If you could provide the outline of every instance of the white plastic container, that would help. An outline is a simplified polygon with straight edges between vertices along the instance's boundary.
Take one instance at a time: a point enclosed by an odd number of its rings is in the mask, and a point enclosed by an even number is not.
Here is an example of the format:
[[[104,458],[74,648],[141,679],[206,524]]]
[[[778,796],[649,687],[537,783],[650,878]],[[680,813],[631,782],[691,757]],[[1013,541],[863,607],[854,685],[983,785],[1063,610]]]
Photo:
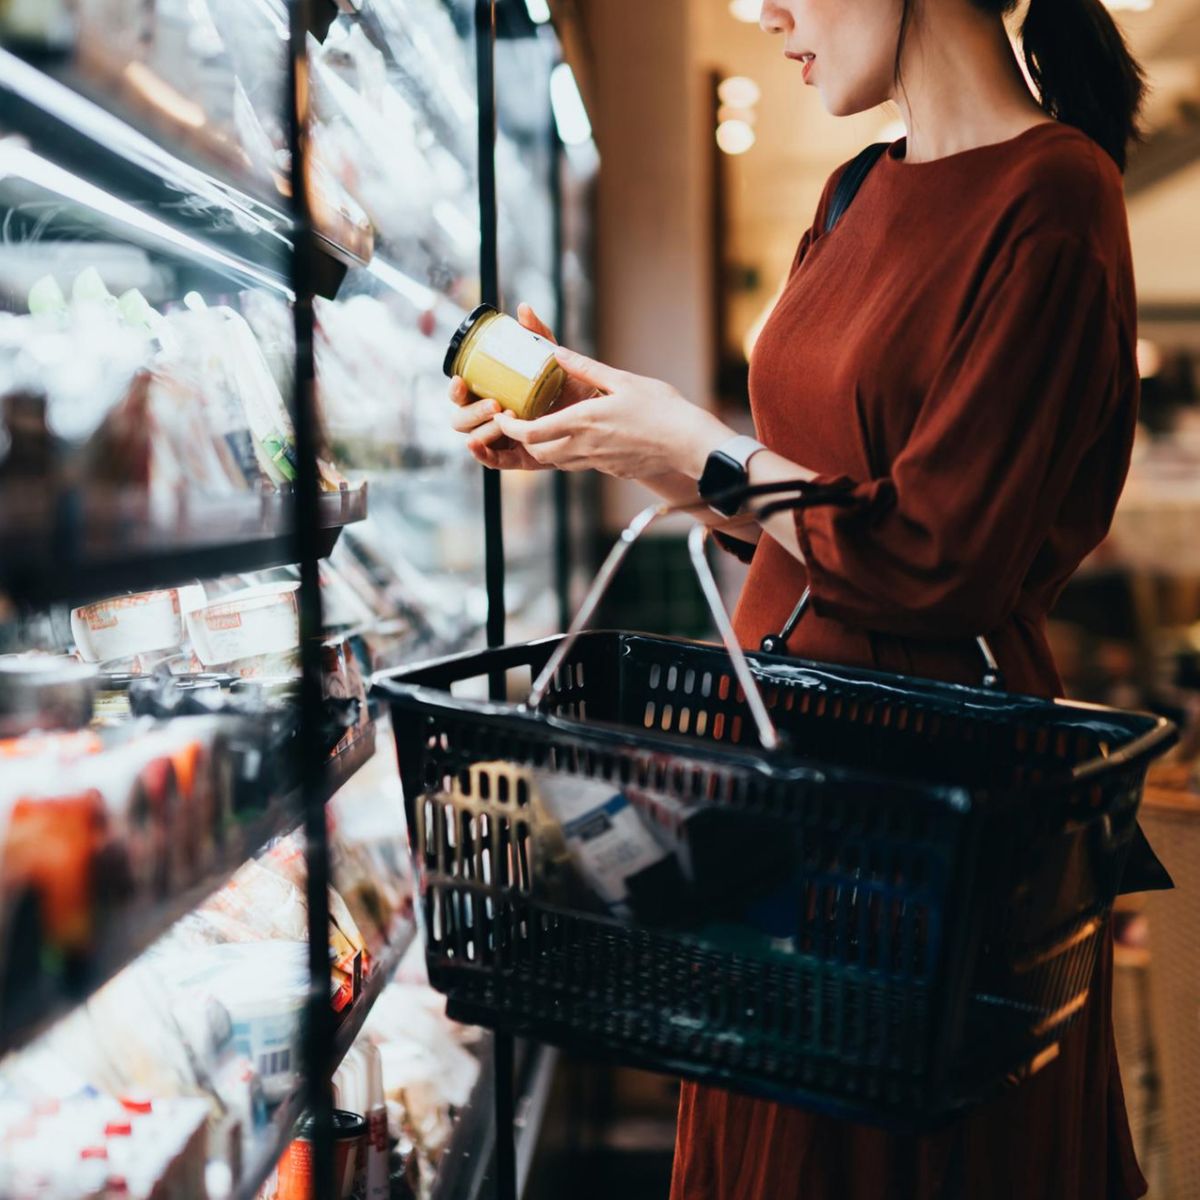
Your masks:
[[[205,603],[206,596],[200,584],[112,597],[73,609],[71,615],[72,633],[82,658],[89,662],[106,662],[128,658],[138,654],[178,648],[184,640],[184,620],[189,612]]]
[[[218,599],[187,614],[187,628],[197,657],[204,666],[214,666],[252,657],[284,653],[299,645],[298,582],[286,582],[249,588]]]

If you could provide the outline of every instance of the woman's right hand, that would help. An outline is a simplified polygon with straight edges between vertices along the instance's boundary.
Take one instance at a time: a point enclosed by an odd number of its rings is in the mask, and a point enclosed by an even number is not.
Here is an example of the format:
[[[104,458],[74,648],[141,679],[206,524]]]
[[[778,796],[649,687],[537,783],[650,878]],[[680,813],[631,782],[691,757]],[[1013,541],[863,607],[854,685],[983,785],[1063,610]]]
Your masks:
[[[468,436],[468,448],[477,461],[483,465],[497,470],[539,470],[550,469],[530,456],[525,447],[504,435],[493,419],[501,407],[495,400],[474,398],[461,377],[456,376],[451,380],[449,396],[458,409],[452,420],[453,429]],[[569,376],[562,393],[554,408],[560,410],[594,394],[594,388]],[[526,328],[552,341],[556,341],[552,332],[537,316],[528,304],[519,304],[516,319]]]

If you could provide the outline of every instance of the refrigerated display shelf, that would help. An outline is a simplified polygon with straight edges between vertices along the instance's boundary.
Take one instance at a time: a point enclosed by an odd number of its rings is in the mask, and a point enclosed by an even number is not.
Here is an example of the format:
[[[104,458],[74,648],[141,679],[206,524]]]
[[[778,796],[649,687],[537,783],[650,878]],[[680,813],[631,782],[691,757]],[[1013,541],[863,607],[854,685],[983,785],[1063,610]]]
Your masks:
[[[225,280],[231,271],[249,283],[289,293],[293,226],[285,176],[256,168],[239,145],[212,126],[185,119],[175,110],[134,103],[127,93],[120,65],[93,46],[80,51],[79,60],[43,71],[8,50],[0,50],[0,128],[27,138],[32,148],[61,167],[194,239],[186,249],[191,274],[204,270]],[[370,261],[374,248],[373,232],[314,195],[311,214],[317,251],[343,266],[362,267]]]
[[[291,494],[282,492],[237,495],[192,502],[182,495],[169,513],[152,503],[145,490],[44,490],[12,485],[0,491],[0,589],[23,603],[33,605],[70,600],[80,601],[128,590],[144,590],[202,579],[266,569],[295,562],[298,554],[291,524]],[[344,526],[366,519],[369,487],[365,482],[345,491],[319,494],[320,556],[330,554]]]
[[[429,76],[430,65],[412,44],[406,45],[398,54],[396,42],[370,0],[365,0],[353,17],[374,47],[380,51],[393,78],[399,83],[406,98],[418,108],[440,145],[454,156],[464,168],[473,174],[476,169],[476,133],[474,119],[464,125],[456,122],[442,96],[436,81]]]
[[[232,1200],[254,1200],[292,1138],[294,1127],[305,1112],[304,1088],[299,1087],[276,1108],[267,1127],[263,1130],[248,1158],[242,1178],[234,1188]],[[387,950],[363,985],[360,994],[337,1028],[334,1041],[334,1070],[339,1066],[361,1031],[368,1015],[385,987],[391,979],[416,935],[415,925],[405,924],[394,931]]]
[[[142,953],[166,931],[224,885],[239,868],[274,839],[289,835],[303,820],[298,791],[272,802],[265,811],[239,823],[222,855],[222,863],[199,881],[158,905],[134,907],[101,936],[87,966],[65,991],[37,998],[36,1016],[0,1031],[0,1056],[33,1040],[85,1000]],[[323,794],[330,800],[351,777],[374,756],[375,747],[374,725],[364,728],[357,739],[327,763]]]
[[[220,178],[233,173],[218,165],[227,152],[194,127],[182,132],[170,144],[206,162],[205,169],[167,149],[146,132],[91,98],[70,67],[47,73],[0,48],[0,124],[5,132],[25,137],[33,150],[102,192],[135,205],[152,221],[161,221],[187,236],[190,244],[176,248],[193,275],[206,271],[227,288],[230,273],[241,276],[248,284],[289,291],[291,243],[289,218],[255,196],[259,186],[250,178]]]

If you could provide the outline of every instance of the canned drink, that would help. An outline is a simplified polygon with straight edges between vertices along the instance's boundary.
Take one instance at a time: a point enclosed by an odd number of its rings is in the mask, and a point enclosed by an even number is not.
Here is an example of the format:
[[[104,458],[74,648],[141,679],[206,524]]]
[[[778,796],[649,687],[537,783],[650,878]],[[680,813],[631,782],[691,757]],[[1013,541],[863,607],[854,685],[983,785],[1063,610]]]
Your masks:
[[[366,1188],[366,1165],[368,1138],[368,1123],[360,1114],[336,1109],[333,1116],[333,1141],[335,1172],[335,1189],[332,1200],[364,1200]],[[296,1136],[285,1151],[278,1164],[276,1200],[318,1200],[313,1185],[313,1138],[315,1126],[314,1118],[306,1117],[300,1124]]]

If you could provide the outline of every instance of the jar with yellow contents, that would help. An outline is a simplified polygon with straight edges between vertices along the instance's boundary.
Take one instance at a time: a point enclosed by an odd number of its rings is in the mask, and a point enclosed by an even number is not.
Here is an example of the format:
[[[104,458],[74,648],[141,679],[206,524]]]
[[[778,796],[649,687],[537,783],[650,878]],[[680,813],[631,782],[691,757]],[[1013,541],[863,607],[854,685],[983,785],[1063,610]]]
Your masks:
[[[559,398],[566,379],[565,372],[556,359],[554,344],[490,305],[482,304],[472,311],[454,333],[445,358],[444,370],[447,377],[460,376],[472,394],[481,399],[492,399],[519,418],[531,420],[544,415]]]

